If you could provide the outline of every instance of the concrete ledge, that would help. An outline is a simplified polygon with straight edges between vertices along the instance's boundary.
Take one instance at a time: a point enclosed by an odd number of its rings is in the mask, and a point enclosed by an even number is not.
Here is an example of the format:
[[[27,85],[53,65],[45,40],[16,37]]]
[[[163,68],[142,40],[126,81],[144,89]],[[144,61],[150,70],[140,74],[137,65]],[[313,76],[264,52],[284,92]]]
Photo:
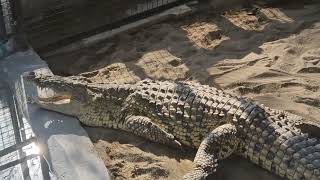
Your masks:
[[[43,156],[47,159],[51,170],[53,172],[57,179],[73,179],[86,180],[90,179],[105,180],[110,179],[109,174],[103,162],[98,156],[91,141],[86,132],[81,126],[77,119],[53,112],[47,111],[32,104],[27,104],[26,97],[37,95],[37,89],[32,83],[24,82],[23,75],[26,72],[41,69],[50,73],[51,72],[46,63],[32,50],[29,50],[25,52],[19,52],[0,60],[0,77],[10,85],[10,89],[17,98],[19,107],[19,113],[21,117],[28,120],[42,149]]]
[[[97,155],[93,145],[84,129],[80,125],[79,121],[74,118],[65,116],[61,114],[44,110],[35,105],[29,105],[30,122],[34,130],[34,133],[38,135],[38,140],[47,146],[47,151],[44,155],[49,159],[53,171],[57,179],[79,179],[86,180],[90,179],[99,180],[104,180],[108,179],[108,173],[102,160]],[[42,150],[46,148],[45,146],[42,146]]]

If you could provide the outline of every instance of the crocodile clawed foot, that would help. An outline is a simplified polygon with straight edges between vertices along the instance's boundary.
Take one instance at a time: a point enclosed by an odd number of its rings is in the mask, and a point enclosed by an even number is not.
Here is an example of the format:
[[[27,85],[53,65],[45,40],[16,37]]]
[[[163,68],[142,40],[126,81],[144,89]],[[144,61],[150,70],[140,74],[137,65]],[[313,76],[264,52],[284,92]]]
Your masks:
[[[205,180],[207,177],[209,175],[202,170],[200,168],[199,170],[195,170],[187,174],[183,177],[183,180]]]
[[[231,124],[226,124],[221,126],[220,126],[213,130],[202,142],[199,147],[194,160],[194,166],[192,171],[184,176],[183,180],[201,180],[206,179],[208,175],[215,173],[217,169],[219,159],[224,159],[231,155],[235,150],[237,146],[238,142],[236,135],[237,130],[235,126]]]
[[[171,146],[175,148],[181,149],[182,146],[180,142],[177,141],[173,135],[167,132],[160,127],[156,124],[151,121],[150,118],[142,116],[129,116],[125,118],[125,130],[130,132],[141,137],[143,137],[152,141]]]

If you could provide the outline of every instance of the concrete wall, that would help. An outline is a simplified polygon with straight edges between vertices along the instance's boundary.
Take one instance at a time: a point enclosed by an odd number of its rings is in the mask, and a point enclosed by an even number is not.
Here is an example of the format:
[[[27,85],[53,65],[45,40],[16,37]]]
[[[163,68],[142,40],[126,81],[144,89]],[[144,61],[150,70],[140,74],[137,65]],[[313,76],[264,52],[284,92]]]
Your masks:
[[[117,22],[133,15],[141,13],[169,3],[177,1],[178,0],[100,0],[68,0],[64,1],[60,0],[21,0],[23,12],[24,21],[21,22],[24,24],[24,31],[27,35],[27,39],[35,49],[39,49],[53,43],[63,40],[69,41],[76,35],[83,34],[85,37],[87,32],[91,32],[90,35],[107,30]],[[51,10],[57,10],[65,12],[65,13],[54,14]]]
[[[122,8],[122,9],[131,7],[138,3],[139,4],[141,4],[154,1],[154,4],[156,4],[155,0],[110,0],[106,1],[102,0],[20,0],[20,3],[22,7],[22,11],[24,16],[26,17],[35,16],[39,16],[41,13],[50,9],[54,9],[62,5],[65,7],[80,8],[86,8],[86,6],[96,4],[100,4],[105,7],[108,7],[107,11],[114,11],[116,9]],[[165,2],[169,2],[173,0],[157,0],[160,2],[158,3]]]
[[[47,9],[51,9],[59,5],[59,4],[63,4],[66,6],[73,6],[75,7],[84,5],[88,0],[46,0],[19,0],[22,8],[22,13],[25,17],[36,16],[37,16],[42,12]]]
[[[225,10],[231,8],[233,8],[241,6],[245,3],[251,2],[254,0],[199,0],[202,5],[207,7],[213,10],[213,11],[217,11],[217,12]],[[210,4],[209,5],[209,6],[206,5]]]

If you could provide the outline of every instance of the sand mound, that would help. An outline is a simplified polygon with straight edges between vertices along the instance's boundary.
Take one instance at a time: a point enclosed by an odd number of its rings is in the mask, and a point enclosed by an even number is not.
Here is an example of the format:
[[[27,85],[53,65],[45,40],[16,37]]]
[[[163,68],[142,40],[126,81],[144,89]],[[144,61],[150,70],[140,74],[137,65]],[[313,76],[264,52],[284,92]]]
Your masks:
[[[178,21],[168,21],[131,33],[123,34],[108,41],[83,50],[67,54],[51,57],[47,60],[54,72],[67,75],[83,73],[94,82],[127,82],[131,83],[144,78],[176,80],[192,80],[222,88],[234,95],[240,95],[252,98],[257,101],[270,107],[285,110],[296,113],[316,122],[320,123],[320,42],[320,4],[312,4],[304,6],[300,5],[293,8],[268,8],[231,11],[220,15],[203,12],[184,18]],[[185,155],[180,152],[119,132],[89,128],[88,132],[93,139],[99,153],[116,178],[121,179],[176,179],[182,175],[191,168],[192,153]],[[217,179],[277,179],[277,178],[241,159],[234,158],[223,162]],[[67,61],[75,66],[60,65]]]

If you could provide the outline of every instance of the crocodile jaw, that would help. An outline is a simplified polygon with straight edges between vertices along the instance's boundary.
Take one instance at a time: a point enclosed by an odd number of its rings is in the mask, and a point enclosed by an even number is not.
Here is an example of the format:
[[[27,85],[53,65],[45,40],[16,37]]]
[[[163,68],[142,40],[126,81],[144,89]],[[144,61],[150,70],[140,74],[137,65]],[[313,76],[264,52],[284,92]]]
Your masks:
[[[81,103],[75,100],[71,100],[71,98],[70,96],[66,96],[60,95],[62,96],[58,96],[46,98],[39,98],[35,99],[36,104],[37,104],[42,108],[52,111],[58,112],[64,114],[76,117],[78,117],[79,112],[81,108]]]
[[[48,110],[54,111],[68,115],[75,116],[77,117],[79,113],[85,97],[83,91],[84,88],[80,86],[75,86],[74,82],[73,82],[66,78],[58,76],[48,75],[39,74],[35,72],[32,72],[25,76],[27,80],[32,82],[36,84],[36,86],[41,90],[37,91],[41,94],[47,90],[51,90],[54,92],[50,97],[44,93],[46,97],[38,97],[32,100],[41,107]],[[82,96],[79,95],[82,94]]]

